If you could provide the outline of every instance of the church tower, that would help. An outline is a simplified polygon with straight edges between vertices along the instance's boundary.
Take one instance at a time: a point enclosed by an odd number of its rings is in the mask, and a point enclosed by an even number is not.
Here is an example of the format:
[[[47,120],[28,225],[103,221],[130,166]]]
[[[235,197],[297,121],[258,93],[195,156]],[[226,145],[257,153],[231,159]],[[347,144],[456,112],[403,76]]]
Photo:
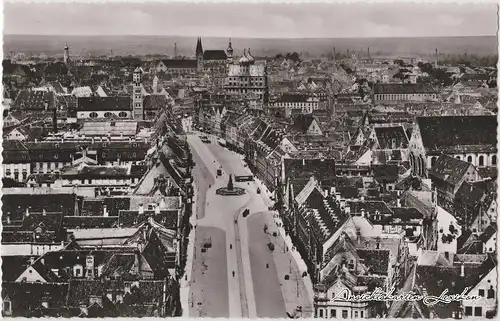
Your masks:
[[[67,44],[66,44],[64,48],[64,50],[63,59],[65,64],[68,64],[69,60],[69,48]]]
[[[153,86],[152,84],[153,93],[156,94],[158,93],[159,82],[159,78],[155,75],[154,79],[153,80]]]
[[[199,37],[197,42],[196,51],[197,68],[198,72],[201,72],[203,69],[203,51],[201,37]]]
[[[233,50],[231,40],[231,38],[229,38],[229,44],[227,50],[226,49],[228,59],[231,63],[233,59]]]
[[[138,67],[134,70],[133,77],[133,100],[132,98],[133,106],[133,118],[136,120],[144,120],[143,98],[142,91],[142,70]]]

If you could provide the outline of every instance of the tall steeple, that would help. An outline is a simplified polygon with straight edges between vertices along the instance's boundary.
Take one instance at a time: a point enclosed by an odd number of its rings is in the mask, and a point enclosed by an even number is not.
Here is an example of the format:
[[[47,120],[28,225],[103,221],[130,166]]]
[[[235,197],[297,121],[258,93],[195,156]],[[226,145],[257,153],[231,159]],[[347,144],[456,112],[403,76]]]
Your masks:
[[[233,55],[233,50],[231,40],[231,38],[229,38],[229,44],[227,50],[226,50],[228,58],[232,59]]]
[[[203,71],[203,50],[202,46],[201,37],[199,37],[197,42],[196,51],[197,69],[198,73],[199,72]]]
[[[203,51],[201,37],[198,37],[196,49],[196,56],[203,55]]]

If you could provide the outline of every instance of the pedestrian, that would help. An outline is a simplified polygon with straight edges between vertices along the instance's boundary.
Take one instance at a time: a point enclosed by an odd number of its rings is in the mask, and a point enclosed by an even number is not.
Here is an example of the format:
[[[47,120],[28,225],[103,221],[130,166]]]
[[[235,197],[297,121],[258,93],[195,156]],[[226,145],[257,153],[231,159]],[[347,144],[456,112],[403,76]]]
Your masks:
[[[235,271],[232,271],[232,276],[235,277]]]
[[[232,244],[230,244],[230,249],[232,249]]]
[[[266,268],[269,268],[269,264],[267,262],[266,264]]]

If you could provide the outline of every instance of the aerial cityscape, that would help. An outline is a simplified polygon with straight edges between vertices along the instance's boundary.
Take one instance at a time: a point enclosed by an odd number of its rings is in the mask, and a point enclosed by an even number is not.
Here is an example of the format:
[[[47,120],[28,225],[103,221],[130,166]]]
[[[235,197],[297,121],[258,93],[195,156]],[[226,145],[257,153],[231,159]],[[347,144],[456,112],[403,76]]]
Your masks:
[[[343,3],[320,4],[180,3],[16,3],[4,3],[2,185],[2,317],[130,317],[309,318],[369,319],[374,318],[497,318],[497,59],[497,5],[491,4]]]

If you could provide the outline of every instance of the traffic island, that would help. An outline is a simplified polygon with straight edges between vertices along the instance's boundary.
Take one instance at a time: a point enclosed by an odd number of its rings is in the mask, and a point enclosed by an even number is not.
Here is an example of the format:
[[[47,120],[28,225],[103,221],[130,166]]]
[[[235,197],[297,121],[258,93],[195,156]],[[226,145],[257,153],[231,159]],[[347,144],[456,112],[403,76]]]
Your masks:
[[[235,187],[232,180],[232,175],[229,175],[229,179],[228,183],[226,187],[222,187],[217,189],[216,192],[217,195],[228,196],[237,196],[244,195],[246,191],[243,188]]]

